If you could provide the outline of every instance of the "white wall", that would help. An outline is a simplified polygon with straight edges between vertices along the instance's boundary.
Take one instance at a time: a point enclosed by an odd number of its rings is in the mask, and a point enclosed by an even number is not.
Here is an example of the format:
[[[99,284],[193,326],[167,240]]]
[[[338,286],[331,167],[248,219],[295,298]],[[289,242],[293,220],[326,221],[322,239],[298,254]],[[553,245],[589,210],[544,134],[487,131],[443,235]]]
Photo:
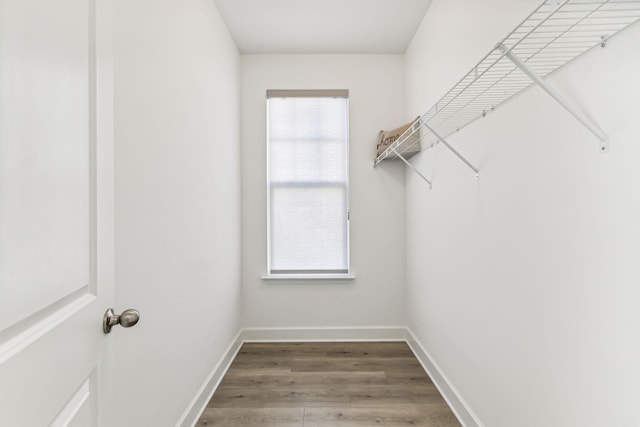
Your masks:
[[[174,426],[239,331],[240,284],[239,85],[239,56],[212,0],[118,0],[116,4],[115,77],[116,201],[116,229],[117,311],[132,307],[141,311],[141,322],[129,331],[119,328],[112,333],[118,355],[116,388],[118,413],[113,414],[112,426]]]
[[[639,291],[640,219],[640,121],[640,54],[640,24],[610,40],[605,50],[598,47],[556,74],[551,81],[586,111],[611,136],[611,152],[599,155],[597,140],[541,90],[534,87],[449,139],[452,144],[480,167],[480,180],[441,145],[416,156],[415,164],[433,178],[432,192],[414,174],[407,174],[408,325],[481,424],[488,426],[614,426],[640,425],[637,402],[640,391]],[[539,3],[535,1],[434,0],[407,54],[407,115],[422,112],[442,95]]]
[[[389,163],[374,169],[373,162],[377,133],[382,128],[393,128],[409,120],[404,114],[404,84],[403,59],[401,55],[379,56],[355,55],[332,56],[296,55],[243,55],[241,61],[241,109],[242,131],[242,209],[243,251],[242,264],[244,325],[253,328],[405,326],[404,271],[404,178],[401,164]],[[357,279],[343,282],[283,283],[262,281],[261,276],[266,273],[266,123],[266,89],[321,89],[325,88],[350,90],[350,107],[351,265]]]

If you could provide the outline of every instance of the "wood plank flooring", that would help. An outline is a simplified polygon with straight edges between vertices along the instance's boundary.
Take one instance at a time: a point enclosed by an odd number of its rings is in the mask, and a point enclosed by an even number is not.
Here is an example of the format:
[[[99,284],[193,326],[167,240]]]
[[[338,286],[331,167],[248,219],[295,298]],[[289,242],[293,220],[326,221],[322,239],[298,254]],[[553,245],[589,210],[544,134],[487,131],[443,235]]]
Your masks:
[[[245,343],[242,347],[198,422],[197,427],[214,426],[342,427],[379,426],[405,426],[448,427],[461,426],[405,342],[314,342],[310,343]]]

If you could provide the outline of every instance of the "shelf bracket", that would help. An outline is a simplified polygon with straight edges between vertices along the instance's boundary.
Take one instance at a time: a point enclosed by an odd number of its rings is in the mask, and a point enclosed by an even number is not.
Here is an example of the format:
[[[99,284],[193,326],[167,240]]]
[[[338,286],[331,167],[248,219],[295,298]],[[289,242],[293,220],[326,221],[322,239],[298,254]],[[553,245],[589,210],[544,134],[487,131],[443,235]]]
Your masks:
[[[535,73],[532,69],[511,51],[508,47],[501,43],[497,47],[509,60],[557,102],[568,112],[584,126],[600,140],[600,153],[606,153],[609,148],[609,138],[596,124],[584,115],[567,101],[542,78]]]
[[[425,121],[421,119],[420,121],[422,125],[426,128],[446,147],[457,157],[463,162],[471,169],[475,172],[475,177],[477,181],[479,178],[479,170],[465,158],[456,150],[440,135],[431,127]]]
[[[429,189],[432,189],[432,183],[414,166],[397,151],[395,147],[391,146],[391,149],[399,159],[403,161],[407,166],[417,174],[429,185]]]

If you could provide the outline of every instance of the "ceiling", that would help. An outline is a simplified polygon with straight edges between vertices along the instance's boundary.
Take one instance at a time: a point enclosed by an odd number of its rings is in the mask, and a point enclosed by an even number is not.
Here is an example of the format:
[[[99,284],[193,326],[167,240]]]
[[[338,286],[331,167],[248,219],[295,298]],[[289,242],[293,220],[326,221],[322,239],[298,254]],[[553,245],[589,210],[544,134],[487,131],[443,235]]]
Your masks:
[[[240,52],[246,54],[299,54],[303,53],[314,54],[399,54],[404,53],[432,0],[214,0]]]

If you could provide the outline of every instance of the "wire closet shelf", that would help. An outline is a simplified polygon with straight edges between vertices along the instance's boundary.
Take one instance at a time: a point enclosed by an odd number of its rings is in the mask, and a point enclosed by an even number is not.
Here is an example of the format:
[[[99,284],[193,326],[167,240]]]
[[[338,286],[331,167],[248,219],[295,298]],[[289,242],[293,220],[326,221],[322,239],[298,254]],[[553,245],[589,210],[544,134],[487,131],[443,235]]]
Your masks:
[[[539,85],[560,103],[600,139],[602,152],[607,150],[607,136],[595,125],[565,104],[561,96],[545,85],[544,78],[580,55],[597,46],[605,47],[609,38],[640,19],[640,0],[570,0],[556,1],[546,0],[539,6],[519,25],[497,45],[411,127],[374,160],[374,167],[386,159],[399,158],[412,167],[401,154],[420,141],[413,135],[425,126],[434,136],[434,141],[426,146],[431,147],[440,141],[478,174],[476,169],[447,143],[446,138],[478,119],[485,116],[513,96],[535,83]]]

